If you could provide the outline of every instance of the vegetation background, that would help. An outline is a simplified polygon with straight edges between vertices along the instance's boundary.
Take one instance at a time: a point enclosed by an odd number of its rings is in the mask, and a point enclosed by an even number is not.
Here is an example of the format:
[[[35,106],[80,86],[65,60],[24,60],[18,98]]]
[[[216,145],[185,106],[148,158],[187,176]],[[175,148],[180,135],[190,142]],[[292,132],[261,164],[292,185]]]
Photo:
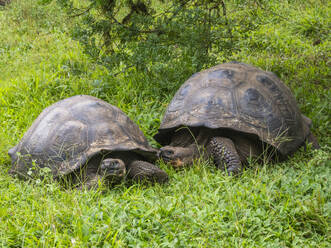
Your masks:
[[[88,1],[12,0],[10,4],[0,7],[0,246],[5,247],[330,247],[331,179],[331,102],[330,79],[330,1],[314,0],[290,0],[158,1],[116,1],[94,0]],[[167,105],[178,88],[193,73],[216,64],[233,60],[245,62],[276,73],[292,90],[302,112],[313,120],[313,131],[319,138],[321,149],[317,151],[301,149],[284,163],[256,165],[253,160],[240,178],[230,178],[203,161],[197,162],[193,168],[178,172],[159,161],[159,166],[170,174],[169,184],[150,186],[121,184],[112,189],[102,189],[91,191],[65,190],[52,179],[23,181],[11,178],[7,173],[11,163],[6,151],[16,144],[44,108],[61,99],[78,94],[93,95],[119,107],[139,125],[153,146],[159,146],[152,140]],[[129,15],[137,3],[144,3],[149,9],[141,8]]]

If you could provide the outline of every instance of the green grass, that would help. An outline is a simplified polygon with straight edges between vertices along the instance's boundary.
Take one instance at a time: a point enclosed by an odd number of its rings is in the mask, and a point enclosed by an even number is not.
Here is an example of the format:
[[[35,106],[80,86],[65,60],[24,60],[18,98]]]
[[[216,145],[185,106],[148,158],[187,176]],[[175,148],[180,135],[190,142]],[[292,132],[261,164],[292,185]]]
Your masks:
[[[57,101],[76,94],[88,94],[96,96],[118,106],[139,125],[153,146],[157,145],[152,136],[156,131],[165,108],[180,85],[193,72],[185,68],[171,68],[167,75],[151,76],[147,74],[134,72],[113,77],[102,65],[96,64],[87,57],[78,43],[70,38],[70,30],[75,20],[68,19],[54,1],[16,1],[0,10],[0,217],[0,246],[5,247],[331,247],[330,215],[331,211],[331,141],[330,38],[328,34],[330,27],[330,4],[325,1],[269,1],[267,9],[259,9],[247,3],[235,11],[227,4],[232,17],[244,21],[247,16],[258,15],[258,21],[265,23],[262,27],[251,31],[250,37],[244,38],[237,44],[237,49],[229,59],[246,62],[274,72],[292,89],[302,112],[313,120],[313,131],[319,137],[321,149],[317,151],[299,149],[286,163],[258,165],[253,163],[239,178],[228,177],[205,162],[199,162],[192,168],[178,172],[159,161],[160,167],[168,172],[171,180],[165,185],[144,186],[139,184],[127,185],[123,183],[111,189],[89,191],[63,190],[59,184],[48,179],[43,180],[19,181],[6,174],[11,165],[7,150],[15,145],[44,108]],[[219,62],[224,61],[219,53]],[[314,45],[319,38],[321,43]]]

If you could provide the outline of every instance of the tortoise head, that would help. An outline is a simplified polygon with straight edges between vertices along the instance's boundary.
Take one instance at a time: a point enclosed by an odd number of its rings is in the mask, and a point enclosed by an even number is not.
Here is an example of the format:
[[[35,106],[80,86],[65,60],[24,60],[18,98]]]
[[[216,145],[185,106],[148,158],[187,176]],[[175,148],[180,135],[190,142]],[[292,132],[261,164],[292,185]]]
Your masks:
[[[106,178],[112,179],[115,178],[121,178],[125,176],[126,172],[126,168],[124,162],[120,159],[107,158],[102,161],[100,167],[100,174]]]
[[[175,168],[187,167],[193,164],[193,160],[196,159],[197,155],[195,150],[192,146],[188,147],[187,147],[166,146],[165,146],[160,149],[159,156],[164,162],[169,163]]]

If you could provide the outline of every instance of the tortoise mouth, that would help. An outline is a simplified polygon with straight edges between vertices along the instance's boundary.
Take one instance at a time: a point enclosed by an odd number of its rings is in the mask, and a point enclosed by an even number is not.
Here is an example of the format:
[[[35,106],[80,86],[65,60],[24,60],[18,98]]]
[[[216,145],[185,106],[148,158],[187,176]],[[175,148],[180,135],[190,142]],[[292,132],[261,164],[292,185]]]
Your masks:
[[[172,161],[173,160],[172,156],[174,155],[174,152],[170,150],[162,148],[161,148],[158,154],[158,157],[162,159],[164,162],[168,163]]]
[[[173,160],[170,158],[166,156],[161,156],[158,158],[162,159],[165,163],[172,163]]]
[[[164,155],[160,154],[159,157],[161,159],[166,163],[171,165],[172,167],[178,169],[176,168],[181,168],[185,166],[185,165],[184,161],[178,158],[172,158],[166,155]]]
[[[188,165],[184,163],[185,162],[179,159],[174,159],[176,160],[173,160],[170,162],[173,168],[179,169],[184,167]]]

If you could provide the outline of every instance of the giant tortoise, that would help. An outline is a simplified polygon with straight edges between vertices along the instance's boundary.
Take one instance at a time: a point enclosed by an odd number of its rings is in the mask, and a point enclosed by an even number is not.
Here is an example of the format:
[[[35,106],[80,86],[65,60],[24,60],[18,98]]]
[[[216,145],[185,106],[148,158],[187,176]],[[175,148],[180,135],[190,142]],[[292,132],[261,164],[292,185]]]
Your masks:
[[[313,143],[313,147],[318,148],[318,142],[310,130],[311,120],[300,113],[293,95],[288,87],[274,74],[243,63],[231,62],[216,66],[193,75],[181,86],[170,103],[164,115],[160,128],[154,137],[162,146],[159,156],[176,167],[192,164],[193,160],[204,154],[211,158],[218,168],[226,169],[229,174],[236,174],[242,170],[242,163],[246,162],[249,157],[254,157],[258,158],[267,153],[269,157],[283,159],[295,151],[307,141]]]
[[[78,95],[60,101],[45,109],[34,122],[18,144],[9,151],[12,162],[11,174],[27,177],[37,168],[49,167],[55,178],[62,178],[68,175],[74,178],[74,182],[85,182],[86,187],[92,187],[97,184],[100,179],[113,182],[126,176],[131,179],[161,182],[167,181],[168,177],[166,173],[151,163],[157,159],[157,150],[149,146],[148,142],[139,128],[131,119],[118,108],[104,101],[94,97],[85,95]]]

